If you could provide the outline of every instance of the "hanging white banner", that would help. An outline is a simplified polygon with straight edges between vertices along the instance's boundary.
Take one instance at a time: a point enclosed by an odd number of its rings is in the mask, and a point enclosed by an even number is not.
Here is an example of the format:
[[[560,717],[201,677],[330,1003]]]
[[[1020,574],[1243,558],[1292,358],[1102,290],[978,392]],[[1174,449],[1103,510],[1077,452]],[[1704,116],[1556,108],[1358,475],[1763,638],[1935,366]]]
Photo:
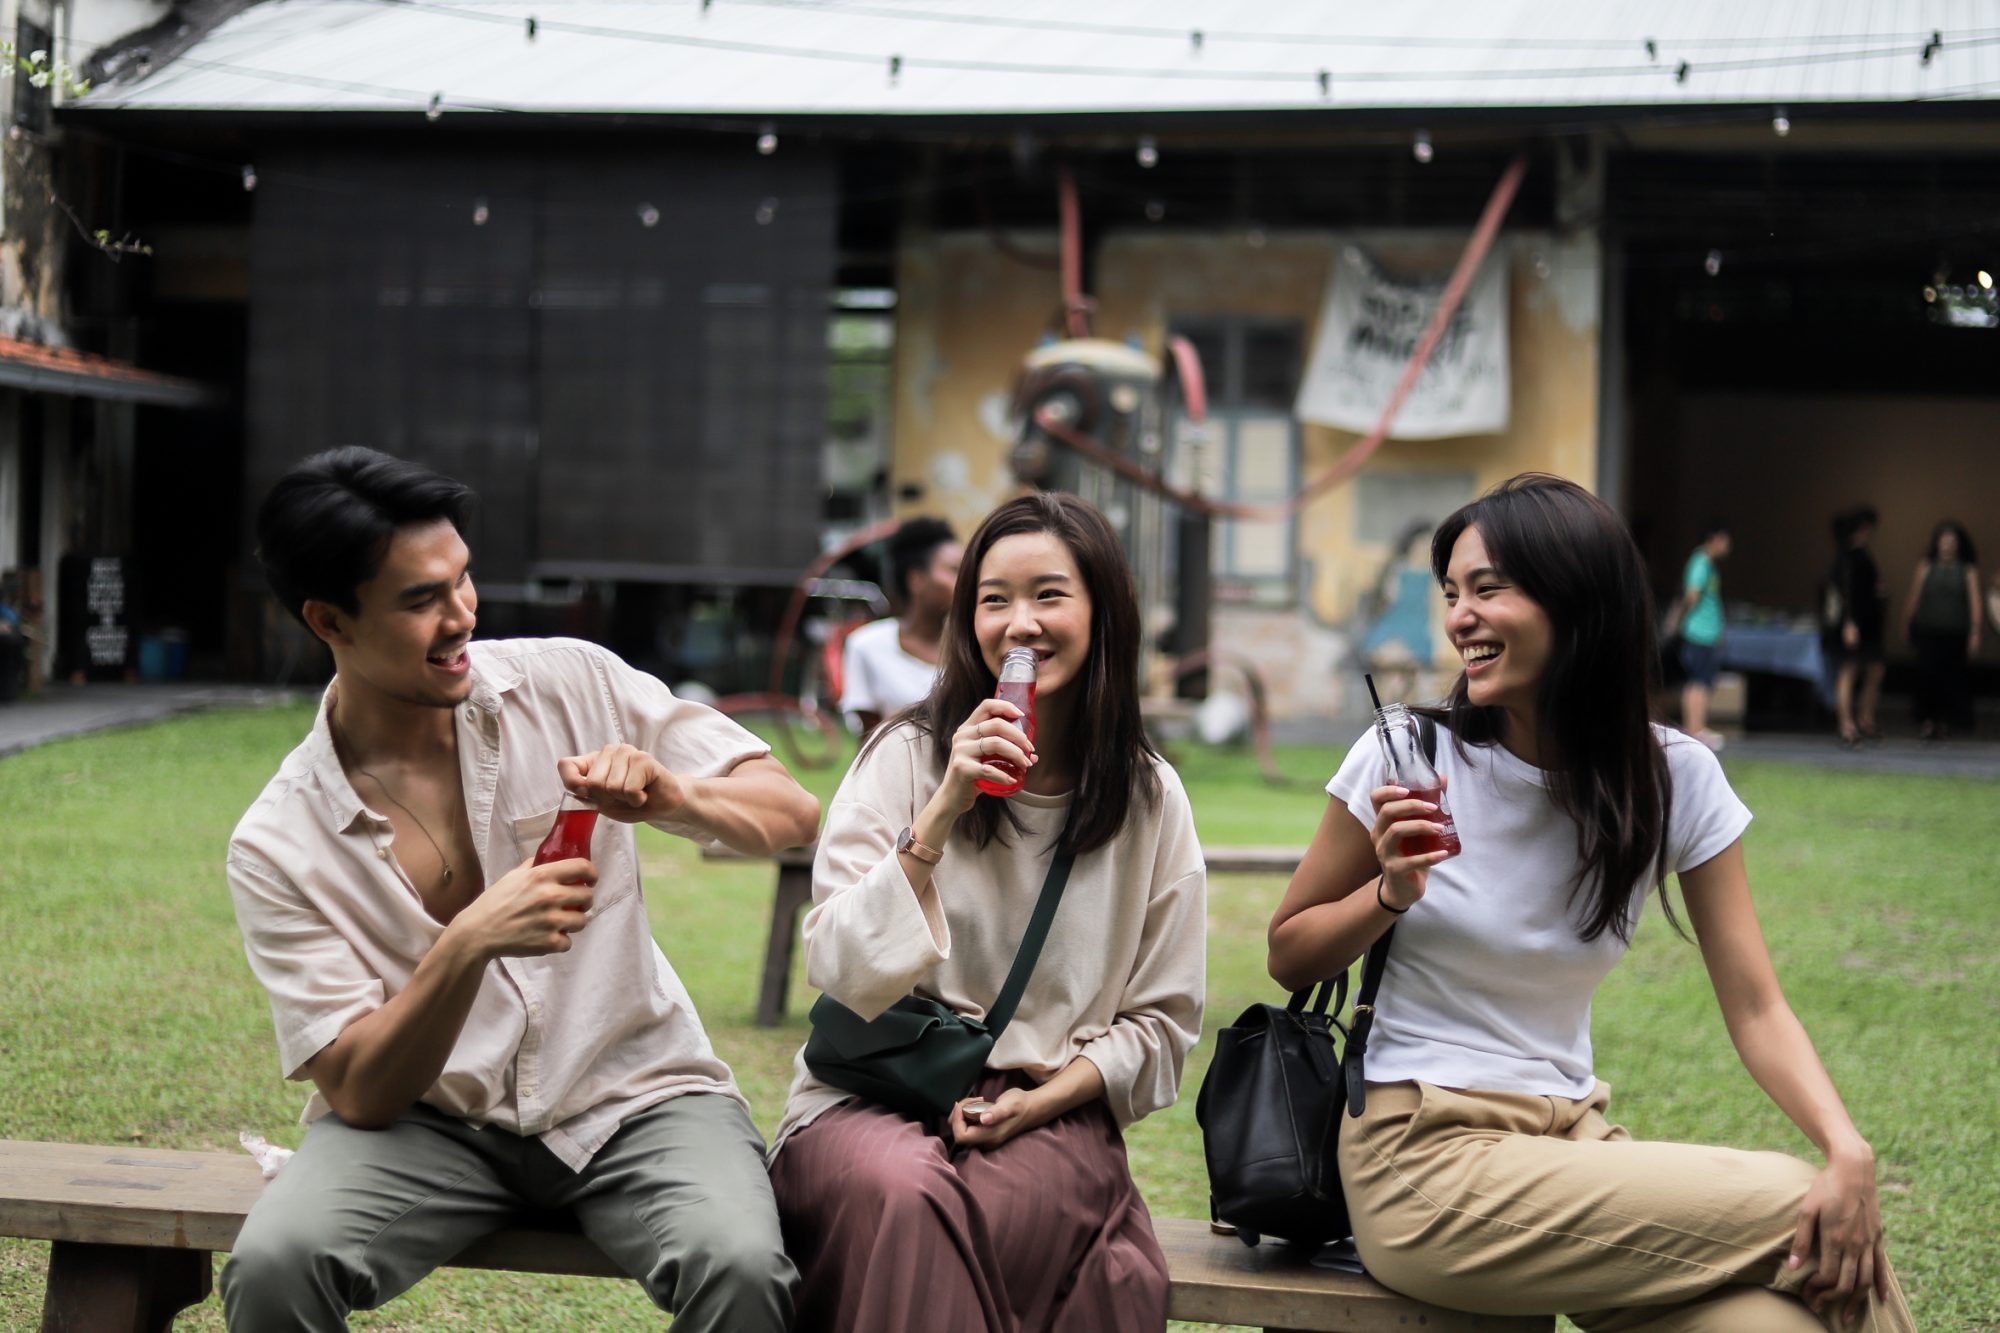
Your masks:
[[[1358,432],[1372,430],[1441,299],[1448,275],[1406,280],[1386,272],[1354,245],[1343,245],[1323,302],[1313,351],[1298,395],[1295,414],[1302,420]],[[1504,249],[1485,260],[1392,426],[1391,439],[1427,439],[1499,432],[1506,428],[1509,412],[1509,379],[1506,264]]]

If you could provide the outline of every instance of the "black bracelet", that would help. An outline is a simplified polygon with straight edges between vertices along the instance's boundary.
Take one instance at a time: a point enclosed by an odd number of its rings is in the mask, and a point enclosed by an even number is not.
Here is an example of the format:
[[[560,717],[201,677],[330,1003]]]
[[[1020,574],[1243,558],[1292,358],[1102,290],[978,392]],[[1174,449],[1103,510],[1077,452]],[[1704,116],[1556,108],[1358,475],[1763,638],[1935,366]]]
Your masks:
[[[1382,909],[1392,914],[1400,916],[1407,913],[1411,908],[1395,908],[1387,903],[1382,894],[1382,882],[1378,877],[1376,893],[1377,903]]]

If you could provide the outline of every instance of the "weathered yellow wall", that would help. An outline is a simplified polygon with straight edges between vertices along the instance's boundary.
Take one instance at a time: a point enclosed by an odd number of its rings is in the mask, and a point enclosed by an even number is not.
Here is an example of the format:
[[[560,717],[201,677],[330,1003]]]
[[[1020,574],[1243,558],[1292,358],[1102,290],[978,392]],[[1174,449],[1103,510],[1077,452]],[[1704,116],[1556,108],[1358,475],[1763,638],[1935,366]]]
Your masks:
[[[1049,326],[1059,298],[1055,272],[1028,268],[998,253],[983,234],[912,237],[900,255],[894,483],[919,482],[926,496],[898,510],[942,512],[965,530],[1014,488],[1006,466],[1005,424],[988,403],[992,428],[981,422],[981,401],[1009,391],[1021,358]],[[1545,234],[1509,233],[1500,243],[1510,260],[1510,427],[1499,435],[1432,441],[1389,441],[1373,456],[1368,469],[1472,472],[1479,490],[1523,470],[1546,470],[1595,484],[1599,310],[1597,248],[1593,237],[1560,243]],[[1131,336],[1157,355],[1175,319],[1229,314],[1296,319],[1311,339],[1337,246],[1356,239],[1387,267],[1423,272],[1449,269],[1464,242],[1463,234],[1398,238],[1304,233],[1114,233],[1096,256],[1097,334],[1118,340]],[[1301,514],[1297,538],[1308,582],[1294,611],[1217,608],[1217,641],[1241,643],[1269,668],[1274,710],[1281,715],[1351,708],[1353,699],[1333,682],[1347,660],[1347,622],[1390,554],[1383,546],[1357,540],[1352,486],[1324,495]],[[1359,442],[1353,433],[1312,425],[1303,430],[1302,475],[1310,481]],[[1053,236],[1032,243],[1051,254]]]
[[[999,252],[985,234],[921,233],[905,239],[898,257],[898,302],[891,491],[899,517],[926,512],[947,518],[965,537],[994,506],[1020,492],[1006,464],[1012,441],[1005,424],[1005,407],[1023,359],[1049,327],[1061,304],[1057,273],[1030,267]],[[1053,256],[1057,239],[1051,234],[1016,237],[1022,247]],[[923,488],[915,499],[904,494],[911,484]]]
[[[1590,486],[1595,482],[1598,332],[1595,247],[1555,247],[1545,235],[1510,235],[1501,242],[1510,251],[1510,426],[1499,435],[1428,441],[1386,441],[1368,463],[1369,470],[1447,470],[1475,472],[1480,489],[1527,469],[1554,471]],[[1329,235],[1268,236],[1256,247],[1239,233],[1196,236],[1118,236],[1107,240],[1100,262],[1100,333],[1117,339],[1135,333],[1145,347],[1158,349],[1174,318],[1228,314],[1297,319],[1312,336],[1339,239]],[[1346,486],[1317,500],[1301,515],[1300,546],[1317,570],[1307,601],[1318,618],[1332,622],[1348,616],[1387,551],[1354,543],[1353,489]],[[1369,236],[1362,243],[1384,265],[1414,271],[1445,271],[1456,259],[1463,239],[1390,247]],[[1302,474],[1310,481],[1360,442],[1355,433],[1309,424],[1303,430]],[[1541,253],[1550,276],[1539,276],[1533,260]],[[1565,293],[1564,283],[1585,286],[1585,292]]]

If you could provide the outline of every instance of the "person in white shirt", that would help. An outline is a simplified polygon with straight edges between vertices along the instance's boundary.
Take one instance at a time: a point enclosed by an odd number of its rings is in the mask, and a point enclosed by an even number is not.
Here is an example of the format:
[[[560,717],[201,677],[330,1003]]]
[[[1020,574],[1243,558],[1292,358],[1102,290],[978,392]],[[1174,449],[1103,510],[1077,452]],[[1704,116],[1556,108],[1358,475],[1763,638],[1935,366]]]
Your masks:
[[[938,518],[916,517],[902,523],[887,544],[890,593],[902,607],[900,615],[871,622],[851,633],[844,644],[840,706],[864,736],[873,732],[883,719],[925,698],[937,678],[940,644],[963,552],[950,526]]]
[[[1705,745],[1648,721],[1654,622],[1641,558],[1621,518],[1587,491],[1563,479],[1528,473],[1503,484],[1450,517],[1433,537],[1432,566],[1465,669],[1441,710],[1437,762],[1463,851],[1404,852],[1405,839],[1440,832],[1435,806],[1383,781],[1379,748],[1364,733],[1327,787],[1334,799],[1270,926],[1270,973],[1294,990],[1342,971],[1394,926],[1365,1060],[1366,1109],[1341,1123],[1338,1160],[1359,1252],[1369,1271],[1388,1286],[1447,1307],[1492,1314],[1567,1314],[1581,1329],[1913,1331],[1911,1315],[1886,1258],[1872,1155],[1780,989],[1750,898],[1740,835],[1751,819]],[[1594,1075],[1589,1022],[1592,991],[1625,951],[1651,888],[1662,895],[1668,873],[1678,875],[1683,901],[1735,1045],[1750,1075],[1826,1156],[1821,1169],[1788,1155],[1634,1140],[1606,1118],[1610,1089]]]
[[[352,1309],[378,1306],[525,1210],[562,1210],[684,1330],[779,1333],[789,1327],[797,1273],[784,1253],[759,1133],[648,924],[633,823],[762,856],[812,838],[819,809],[754,735],[591,644],[569,639],[474,640],[478,599],[461,530],[471,496],[461,483],[414,463],[355,447],[312,456],[277,482],[258,511],[258,555],[282,604],[332,650],[336,672],[313,727],[239,823],[228,849],[228,880],[251,969],[267,990],[284,1077],[313,1084],[303,1143],[250,1210],[220,1283],[231,1333],[335,1333]],[[587,857],[531,863],[566,791],[601,814]]]
[[[913,992],[975,1019],[992,1011],[1058,848],[1074,854],[1073,868],[1036,966],[974,1089],[936,1124],[830,1087],[800,1058],[773,1154],[772,1175],[790,1252],[801,1268],[799,1328],[810,1333],[1010,1333],[1046,1329],[1157,1333],[1166,1323],[1167,1266],[1126,1160],[1122,1128],[1176,1100],[1186,1055],[1199,1036],[1205,975],[1206,868],[1183,787],[1144,735],[1137,688],[1141,625],[1132,579],[1116,536],[1100,513],[1076,497],[1046,493],[1005,503],[973,535],[943,646],[941,679],[924,702],[871,737],[833,800],[814,866],[814,906],[804,926],[808,981],[866,1020]],[[1004,653],[1027,647],[1038,659],[1032,740],[1018,708],[993,696]],[[982,795],[976,784],[1012,785],[1002,760],[1027,775],[1015,796]]]

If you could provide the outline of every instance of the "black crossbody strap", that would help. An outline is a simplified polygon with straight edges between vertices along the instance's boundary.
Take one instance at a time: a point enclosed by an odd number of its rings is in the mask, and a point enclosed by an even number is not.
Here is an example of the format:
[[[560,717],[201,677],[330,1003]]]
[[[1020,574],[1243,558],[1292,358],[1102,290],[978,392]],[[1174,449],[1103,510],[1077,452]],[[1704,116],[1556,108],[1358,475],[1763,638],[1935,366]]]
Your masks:
[[[985,1019],[987,1030],[996,1040],[1009,1023],[1023,995],[1047,937],[1069,877],[1074,857],[1068,850],[1059,850],[1052,860],[1032,916],[1000,994]]]
[[[1357,998],[1351,1028],[1343,1057],[1349,1114],[1358,1117],[1366,1107],[1365,1054],[1375,1015],[1374,1003],[1396,930],[1393,925],[1369,949]],[[1437,731],[1434,719],[1418,713],[1419,743],[1427,760],[1436,768]]]

